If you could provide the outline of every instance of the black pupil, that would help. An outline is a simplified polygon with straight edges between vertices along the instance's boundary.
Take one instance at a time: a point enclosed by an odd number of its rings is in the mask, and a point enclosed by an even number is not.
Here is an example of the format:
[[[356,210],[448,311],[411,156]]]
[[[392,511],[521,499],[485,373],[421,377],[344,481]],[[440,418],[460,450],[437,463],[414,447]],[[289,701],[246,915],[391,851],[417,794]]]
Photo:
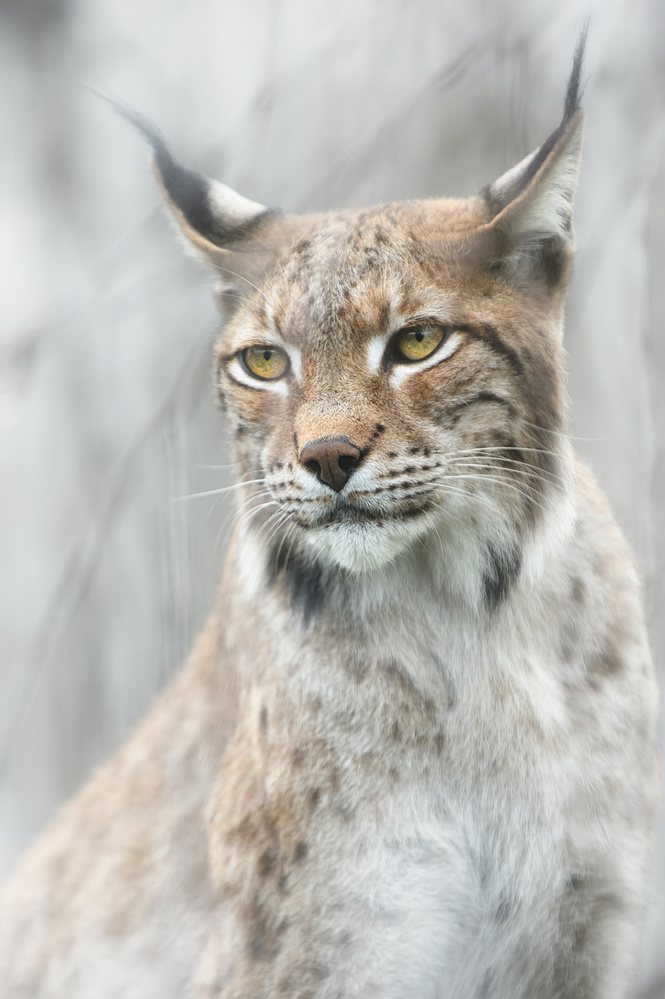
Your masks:
[[[265,349],[263,352],[263,357],[266,362],[270,360],[272,356],[273,351],[269,349]]]
[[[419,330],[415,332],[415,338],[420,344],[424,338],[425,333],[421,330]]]

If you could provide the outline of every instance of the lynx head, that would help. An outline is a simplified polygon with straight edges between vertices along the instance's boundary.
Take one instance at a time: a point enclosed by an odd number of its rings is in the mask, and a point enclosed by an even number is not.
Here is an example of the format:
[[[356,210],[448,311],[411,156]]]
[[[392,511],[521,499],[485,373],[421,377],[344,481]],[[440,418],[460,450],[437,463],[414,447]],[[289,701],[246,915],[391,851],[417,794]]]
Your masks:
[[[438,199],[381,205],[366,210],[292,217],[251,202],[222,184],[177,165],[159,134],[140,118],[132,118],[154,147],[156,174],[169,210],[190,248],[216,270],[219,298],[226,320],[216,351],[216,380],[232,426],[234,457],[243,489],[242,529],[260,540],[277,574],[295,560],[317,566],[317,572],[365,573],[383,567],[424,540],[426,549],[465,538],[487,606],[496,606],[519,573],[522,549],[565,488],[565,400],[562,373],[563,302],[573,250],[572,207],[582,143],[582,112],[578,106],[584,38],[577,47],[561,124],[538,149],[477,195],[465,200]]]

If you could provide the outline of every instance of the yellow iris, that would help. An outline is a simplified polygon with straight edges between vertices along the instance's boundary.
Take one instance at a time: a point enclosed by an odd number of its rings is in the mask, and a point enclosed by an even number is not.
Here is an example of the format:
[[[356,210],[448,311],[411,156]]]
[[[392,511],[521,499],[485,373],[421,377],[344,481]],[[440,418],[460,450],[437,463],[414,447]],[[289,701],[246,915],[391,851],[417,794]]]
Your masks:
[[[421,326],[402,330],[398,335],[396,342],[397,351],[405,360],[414,361],[422,360],[432,354],[442,341],[444,333],[443,328],[436,326]]]
[[[247,348],[243,351],[243,359],[248,370],[258,378],[266,380],[280,378],[286,371],[288,362],[286,354],[278,348],[266,345],[258,345]]]

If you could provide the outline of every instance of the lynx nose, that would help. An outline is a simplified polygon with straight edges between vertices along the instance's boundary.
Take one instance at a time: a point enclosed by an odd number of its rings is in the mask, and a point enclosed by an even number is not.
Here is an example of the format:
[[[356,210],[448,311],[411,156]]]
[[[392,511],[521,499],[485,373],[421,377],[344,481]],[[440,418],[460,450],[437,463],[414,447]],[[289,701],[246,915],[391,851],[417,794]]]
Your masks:
[[[361,451],[345,437],[312,440],[304,446],[299,455],[300,462],[317,476],[319,480],[337,492],[343,488],[351,472],[361,459]]]

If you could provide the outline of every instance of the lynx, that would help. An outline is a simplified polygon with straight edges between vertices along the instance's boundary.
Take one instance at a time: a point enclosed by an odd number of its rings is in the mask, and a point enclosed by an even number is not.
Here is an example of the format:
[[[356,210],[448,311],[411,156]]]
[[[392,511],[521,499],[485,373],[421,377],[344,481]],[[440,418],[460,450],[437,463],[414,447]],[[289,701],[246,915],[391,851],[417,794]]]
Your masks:
[[[184,669],[131,739],[62,813],[25,859],[4,893],[0,923],[0,979],[3,998],[231,999],[384,997],[388,999],[620,999],[629,990],[639,935],[649,837],[656,801],[656,694],[633,560],[591,475],[573,454],[567,428],[562,339],[564,299],[573,251],[572,206],[582,145],[581,42],[576,53],[560,125],[538,149],[479,194],[464,200],[415,201],[306,217],[280,215],[176,163],[160,134],[133,112],[124,111],[154,148],[156,175],[172,217],[188,245],[214,268],[225,325],[215,352],[214,378],[232,430],[238,515],[214,612]]]

